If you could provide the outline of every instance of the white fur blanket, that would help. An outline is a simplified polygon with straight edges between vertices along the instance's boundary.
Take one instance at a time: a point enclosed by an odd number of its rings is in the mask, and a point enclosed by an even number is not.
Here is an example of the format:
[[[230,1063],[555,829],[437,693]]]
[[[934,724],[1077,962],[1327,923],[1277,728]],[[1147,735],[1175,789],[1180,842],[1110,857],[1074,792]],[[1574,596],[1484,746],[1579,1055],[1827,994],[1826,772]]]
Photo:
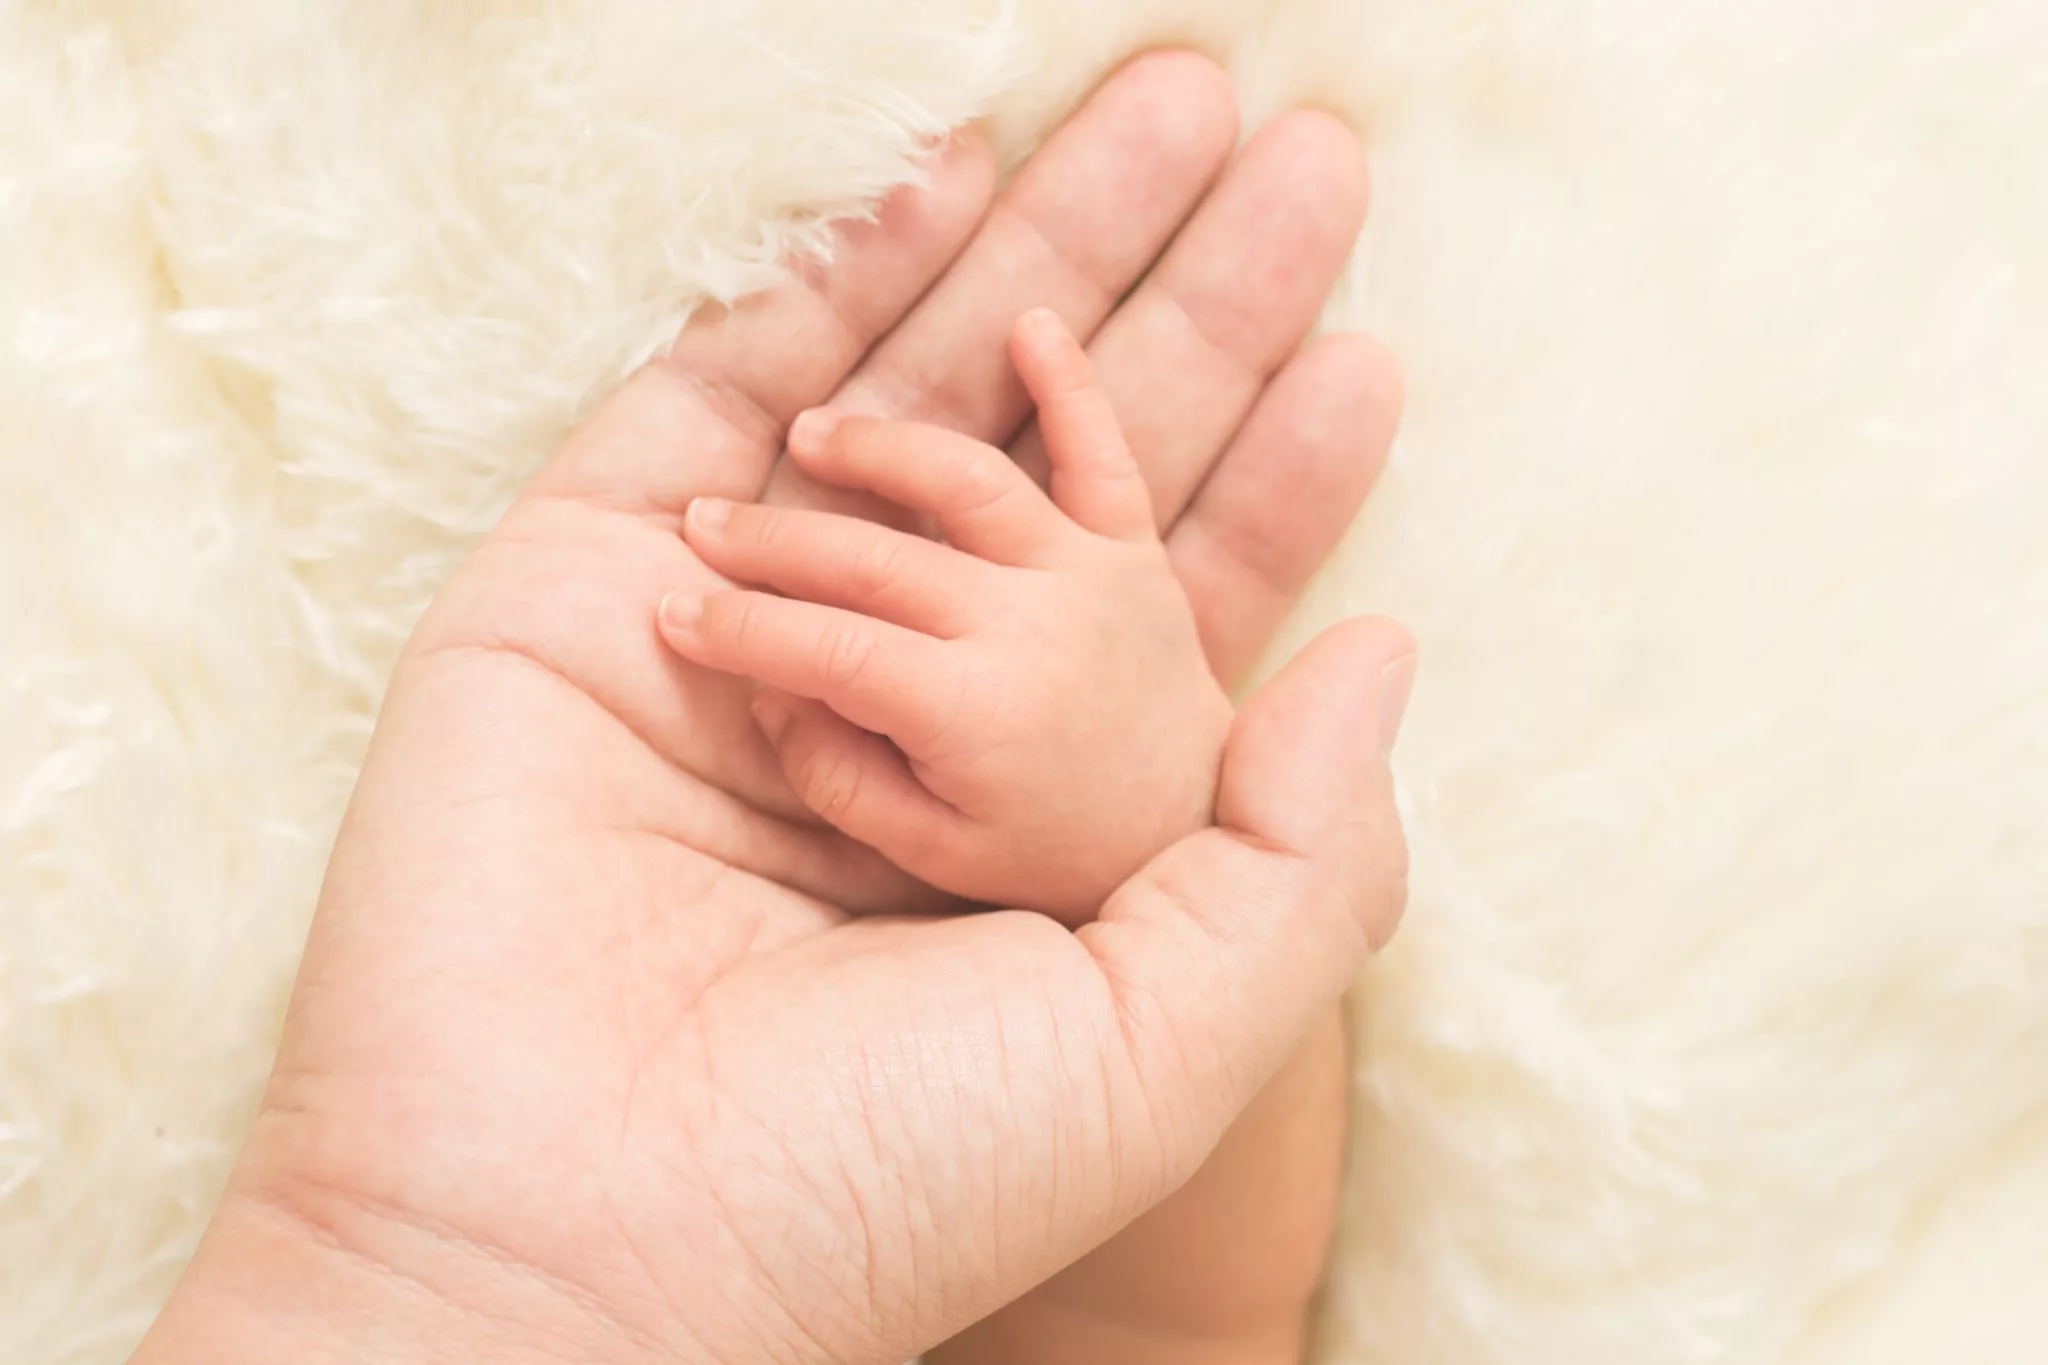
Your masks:
[[[1380,329],[1407,359],[1412,417],[1385,487],[1297,626],[1368,606],[1412,622],[1427,660],[1400,760],[1417,857],[1410,924],[1359,989],[1358,1142],[1324,1350],[1345,1363],[2035,1361],[2048,1337],[2048,13],[2038,0],[874,0],[0,0],[0,1360],[22,1365],[118,1361],[188,1255],[257,1093],[320,867],[394,651],[438,581],[583,408],[666,340],[695,303],[757,288],[780,257],[905,177],[920,137],[984,112],[1012,157],[1123,53],[1162,41],[1191,42],[1230,62],[1252,123],[1285,101],[1321,101],[1356,121],[1376,158],[1379,209],[1331,320]]]

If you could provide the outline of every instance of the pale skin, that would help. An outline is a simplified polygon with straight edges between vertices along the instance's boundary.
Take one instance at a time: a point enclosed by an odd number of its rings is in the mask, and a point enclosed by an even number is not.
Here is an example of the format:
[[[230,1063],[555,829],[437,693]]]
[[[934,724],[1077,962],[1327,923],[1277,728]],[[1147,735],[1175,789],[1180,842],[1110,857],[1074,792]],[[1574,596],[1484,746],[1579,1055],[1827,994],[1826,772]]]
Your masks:
[[[849,229],[833,267],[688,329],[671,358],[631,382],[584,426],[437,599],[398,668],[324,888],[267,1099],[196,1261],[136,1358],[175,1361],[893,1361],[936,1344],[941,1361],[1291,1359],[1333,1212],[1343,1073],[1329,1024],[1338,992],[1399,914],[1403,860],[1384,760],[1412,669],[1412,646],[1397,626],[1360,620],[1327,634],[1242,709],[1225,748],[1213,826],[1180,841],[1120,886],[1080,931],[1025,912],[917,915],[930,893],[805,809],[749,715],[750,684],[679,660],[651,625],[664,598],[721,586],[683,539],[684,510],[697,499],[823,501],[778,453],[794,415],[820,405],[933,423],[1041,460],[1002,342],[1016,316],[1048,303],[1086,344],[1126,432],[1214,673],[1235,681],[1365,494],[1393,426],[1396,387],[1382,350],[1355,337],[1300,344],[1364,211],[1356,145],[1316,114],[1276,119],[1218,179],[1233,138],[1227,90],[1207,62],[1172,53],[1137,61],[1106,84],[989,210],[990,159],[972,137],[958,140],[872,224]]]
[[[685,540],[709,569],[750,588],[673,595],[662,603],[662,627],[670,645],[692,662],[762,682],[752,708],[794,791],[820,817],[933,888],[974,901],[1035,910],[1077,925],[1090,919],[1117,887],[1177,840],[1208,826],[1233,708],[1207,664],[1193,613],[1161,540],[1147,487],[1084,353],[1054,313],[1040,309],[1020,319],[1009,349],[1037,414],[1051,469],[1046,493],[1003,450],[941,428],[812,410],[794,422],[787,446],[798,467],[822,484],[865,491],[930,520],[944,543],[858,516],[700,498],[686,513]]]

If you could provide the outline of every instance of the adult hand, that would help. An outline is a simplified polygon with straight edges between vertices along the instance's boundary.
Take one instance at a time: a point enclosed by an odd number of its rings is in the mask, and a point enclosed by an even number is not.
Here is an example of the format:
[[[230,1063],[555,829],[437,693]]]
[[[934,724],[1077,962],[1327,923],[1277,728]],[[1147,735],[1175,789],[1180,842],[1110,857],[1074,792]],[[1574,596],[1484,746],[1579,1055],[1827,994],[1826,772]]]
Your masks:
[[[1085,336],[1142,457],[1220,674],[1240,669],[1362,498],[1393,410],[1385,361],[1366,343],[1336,338],[1293,353],[1363,212],[1355,149],[1332,121],[1305,114],[1275,122],[1181,228],[1232,140],[1225,93],[1206,63],[1163,55],[1127,67],[1055,139],[974,231],[991,181],[986,152],[967,139],[944,154],[926,191],[896,196],[875,225],[850,231],[832,269],[699,325],[585,427],[445,590],[400,665],[324,890],[269,1097],[205,1246],[141,1358],[345,1358],[894,1360],[972,1321],[1089,1249],[1184,1180],[1398,911],[1400,859],[1380,755],[1409,647],[1395,627],[1357,623],[1328,636],[1246,711],[1227,762],[1221,828],[1171,849],[1076,935],[1030,914],[859,919],[917,894],[883,863],[803,818],[753,734],[740,691],[663,653],[651,621],[664,594],[705,580],[674,530],[693,496],[759,497],[790,414],[829,397],[1000,438],[1023,418],[999,340],[1025,306],[1049,301]],[[1108,315],[1170,237],[1165,260]]]

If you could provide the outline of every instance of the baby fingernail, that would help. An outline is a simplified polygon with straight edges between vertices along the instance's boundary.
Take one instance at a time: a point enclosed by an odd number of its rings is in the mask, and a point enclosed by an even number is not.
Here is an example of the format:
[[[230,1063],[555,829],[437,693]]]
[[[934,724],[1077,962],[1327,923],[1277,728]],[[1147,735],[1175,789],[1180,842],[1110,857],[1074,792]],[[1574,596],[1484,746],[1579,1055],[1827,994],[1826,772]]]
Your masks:
[[[842,416],[828,408],[813,408],[801,413],[792,424],[788,434],[788,443],[791,449],[810,453],[818,451],[836,428]]]
[[[692,628],[703,614],[703,598],[697,594],[679,591],[671,593],[663,599],[659,609],[660,618],[669,629],[677,631],[686,631]]]
[[[1411,694],[1417,666],[1417,655],[1410,653],[1383,666],[1379,681],[1379,736],[1383,752],[1391,753],[1399,733]]]
[[[696,529],[714,531],[724,526],[728,520],[731,512],[731,504],[722,498],[700,497],[690,503],[687,513],[688,523]]]

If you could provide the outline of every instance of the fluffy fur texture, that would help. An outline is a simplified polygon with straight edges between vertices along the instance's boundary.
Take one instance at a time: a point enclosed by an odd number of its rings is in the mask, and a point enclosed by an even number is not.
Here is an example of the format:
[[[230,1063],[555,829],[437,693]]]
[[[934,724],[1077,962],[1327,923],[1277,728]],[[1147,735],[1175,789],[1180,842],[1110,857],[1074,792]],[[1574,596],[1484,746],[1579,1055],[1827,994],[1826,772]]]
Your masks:
[[[1357,994],[1359,1140],[1322,1354],[1343,1363],[2030,1361],[2048,1325],[2048,355],[2048,13],[2034,0],[1865,0],[1799,7],[1753,0],[1031,0],[474,0],[399,7],[366,0],[0,0],[0,1360],[35,1365],[119,1360],[187,1256],[255,1099],[330,835],[395,650],[436,584],[576,417],[706,300],[736,297],[907,175],[921,138],[984,111],[1013,157],[1116,58],[1146,43],[1189,41],[1231,62],[1251,118],[1304,98],[1354,117],[1374,150],[1380,206],[1331,321],[1380,329],[1407,358],[1412,416],[1385,488],[1290,636],[1367,606],[1413,622],[1428,660],[1400,760],[1417,857],[1410,924]]]

